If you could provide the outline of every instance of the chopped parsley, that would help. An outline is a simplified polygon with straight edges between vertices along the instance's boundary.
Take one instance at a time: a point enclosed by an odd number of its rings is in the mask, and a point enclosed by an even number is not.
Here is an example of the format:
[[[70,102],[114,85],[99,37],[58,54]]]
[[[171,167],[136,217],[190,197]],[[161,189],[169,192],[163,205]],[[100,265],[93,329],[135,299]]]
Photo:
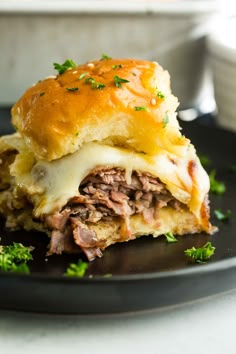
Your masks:
[[[29,269],[27,263],[29,261],[33,259],[32,256],[31,252],[34,248],[30,246],[28,247],[24,246],[20,243],[15,243],[15,241],[12,245],[6,246],[0,246],[0,269],[4,271],[17,272],[25,273],[29,273]]]
[[[85,73],[81,73],[78,79],[79,80],[84,79],[82,78],[86,78],[84,77],[88,75],[88,74],[86,71]]]
[[[113,70],[120,68],[124,67],[123,66],[122,64],[118,64],[116,65],[112,65],[112,69],[115,69]]]
[[[197,248],[193,247],[188,249],[184,251],[185,255],[192,260],[197,263],[205,263],[208,259],[212,257],[215,252],[215,248],[216,247],[212,246],[211,242],[207,242],[204,246]]]
[[[168,232],[163,235],[165,236],[168,243],[171,243],[178,242],[178,241],[175,237],[172,232]]]
[[[117,76],[114,76],[114,78],[115,86],[121,88],[123,83],[127,83],[130,81],[125,79],[124,79]]]
[[[86,271],[88,267],[88,263],[87,262],[83,262],[80,258],[78,262],[76,263],[78,264],[73,263],[72,262],[66,270],[65,275],[67,276],[78,277],[82,277],[84,276]]]
[[[220,221],[224,222],[228,221],[230,217],[232,214],[231,210],[227,210],[226,212],[221,212],[223,211],[219,209],[215,209],[217,210],[214,210],[214,214],[216,218]]]
[[[66,90],[72,92],[79,91],[79,88],[77,87],[73,87],[71,88],[66,88]]]
[[[197,248],[193,247],[184,251],[186,256],[196,263],[205,263],[209,258],[213,256],[215,251],[215,247],[213,246],[212,246],[211,242],[207,242],[204,246]]]
[[[160,99],[165,99],[165,96],[161,91],[157,90],[156,92],[156,96]]]
[[[210,191],[215,194],[221,195],[222,193],[223,195],[226,190],[226,188],[224,182],[218,181],[215,176],[216,174],[216,170],[212,170],[209,175],[210,181]]]
[[[208,167],[211,163],[211,161],[208,157],[208,156],[204,154],[198,153],[198,156],[201,163],[203,167]]]
[[[163,121],[163,127],[165,128],[169,122],[169,117],[167,112],[166,111]]]
[[[46,94],[44,93],[46,92],[42,92],[38,95],[41,97]]]
[[[89,77],[85,79],[85,82],[90,84],[93,90],[94,89],[101,89],[105,88],[105,84],[97,82],[94,78],[90,77]]]
[[[73,60],[69,59],[67,59],[63,64],[53,63],[54,67],[54,69],[58,71],[59,75],[63,74],[66,71],[70,69],[78,67],[77,66],[77,65]]]
[[[147,111],[147,107],[143,106],[136,106],[134,107],[135,111]]]
[[[103,53],[101,59],[99,60],[108,60],[113,58],[107,55],[108,54]]]

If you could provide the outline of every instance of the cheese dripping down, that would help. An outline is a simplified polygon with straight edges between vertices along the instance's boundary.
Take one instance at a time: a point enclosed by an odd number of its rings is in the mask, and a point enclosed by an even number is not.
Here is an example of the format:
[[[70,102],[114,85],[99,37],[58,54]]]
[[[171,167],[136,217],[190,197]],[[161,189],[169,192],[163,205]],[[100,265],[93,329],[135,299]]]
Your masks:
[[[175,198],[188,206],[198,219],[200,218],[200,208],[209,189],[209,179],[194,152],[194,147],[186,148],[186,153],[184,157],[179,158],[164,150],[153,156],[135,152],[123,148],[104,145],[96,143],[88,143],[79,150],[72,154],[67,155],[57,160],[49,162],[42,160],[32,163],[28,163],[29,155],[24,151],[18,154],[15,161],[11,167],[11,174],[15,177],[17,185],[25,190],[34,204],[34,216],[39,217],[40,215],[52,213],[59,210],[67,203],[69,199],[79,194],[78,188],[82,180],[94,169],[98,167],[118,167],[126,170],[127,183],[130,183],[132,171],[136,170],[148,173],[160,179]],[[194,178],[189,172],[189,163],[194,159],[195,168],[196,172]],[[20,166],[24,166],[23,170]]]

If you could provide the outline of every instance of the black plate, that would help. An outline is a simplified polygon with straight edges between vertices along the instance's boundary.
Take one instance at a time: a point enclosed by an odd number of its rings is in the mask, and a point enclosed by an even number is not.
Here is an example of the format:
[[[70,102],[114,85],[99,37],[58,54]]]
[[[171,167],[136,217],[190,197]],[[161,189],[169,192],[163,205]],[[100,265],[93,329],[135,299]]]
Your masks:
[[[222,196],[211,195],[211,209],[232,210],[232,217],[228,223],[221,223],[212,216],[212,222],[220,228],[218,233],[213,236],[203,235],[188,235],[180,238],[178,243],[168,244],[163,237],[156,239],[149,237],[144,237],[128,243],[114,245],[105,251],[103,258],[91,262],[84,278],[69,278],[63,275],[69,263],[77,261],[78,257],[68,255],[45,257],[48,240],[44,234],[23,231],[10,233],[1,228],[2,244],[9,244],[13,241],[21,242],[25,245],[35,245],[34,259],[30,265],[31,275],[23,275],[8,273],[0,273],[0,308],[5,309],[50,313],[82,314],[115,313],[143,310],[177,304],[207,296],[235,288],[236,282],[236,223],[235,219],[236,211],[236,174],[229,173],[228,166],[236,161],[235,153],[236,149],[236,136],[232,133],[221,130],[214,127],[195,123],[182,123],[185,135],[191,138],[199,152],[206,154],[212,161],[211,168],[217,169],[217,177],[225,182],[227,187],[226,193]],[[199,247],[209,240],[216,248],[216,253],[207,265],[193,265],[186,260],[184,250],[193,246]],[[6,133],[11,131],[8,116],[8,110],[2,111],[0,132]],[[112,277],[103,277],[109,273]]]

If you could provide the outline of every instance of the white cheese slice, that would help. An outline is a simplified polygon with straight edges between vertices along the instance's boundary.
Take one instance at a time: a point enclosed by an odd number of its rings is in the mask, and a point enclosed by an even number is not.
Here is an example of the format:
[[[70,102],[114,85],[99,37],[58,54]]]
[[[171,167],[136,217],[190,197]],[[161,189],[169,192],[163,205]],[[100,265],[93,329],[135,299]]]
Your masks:
[[[205,196],[209,189],[209,178],[197,159],[193,149],[186,149],[186,156],[180,158],[163,150],[154,156],[150,156],[125,149],[96,143],[90,143],[85,145],[79,150],[60,159],[49,162],[41,160],[35,163],[30,163],[26,161],[29,157],[24,152],[20,153],[11,168],[11,172],[15,177],[17,184],[26,191],[35,205],[34,212],[36,217],[46,213],[51,213],[62,208],[67,202],[71,198],[79,194],[78,187],[83,179],[89,174],[91,170],[99,166],[107,166],[120,167],[126,169],[127,182],[129,182],[132,170],[137,170],[149,173],[160,178],[175,198],[188,205],[194,214],[199,217],[200,208]],[[192,159],[196,160],[197,171],[194,179],[189,173],[188,167],[189,163]],[[18,166],[28,166],[28,170],[24,167],[23,169]],[[198,190],[196,195],[196,184]]]

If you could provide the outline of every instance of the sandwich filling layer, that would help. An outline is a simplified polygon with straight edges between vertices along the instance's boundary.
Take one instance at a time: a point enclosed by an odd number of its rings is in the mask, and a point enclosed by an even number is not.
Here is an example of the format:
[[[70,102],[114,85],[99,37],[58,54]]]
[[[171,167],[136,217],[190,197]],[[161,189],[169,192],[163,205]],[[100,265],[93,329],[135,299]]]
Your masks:
[[[7,221],[6,226],[12,229],[23,226],[27,230],[35,229],[47,232],[50,236],[49,254],[67,252],[77,252],[82,249],[90,260],[102,255],[102,250],[114,243],[129,240],[145,234],[151,234],[157,236],[170,231],[180,234],[203,231],[211,232],[211,226],[209,222],[209,211],[206,198],[208,187],[208,178],[194,153],[193,147],[186,149],[184,156],[179,157],[163,150],[152,156],[118,147],[93,143],[88,144],[76,152],[54,161],[36,160],[33,155],[26,147],[19,136],[14,136],[2,139],[2,165],[6,159],[8,163],[3,170],[9,172],[1,177],[3,183],[0,201],[0,213],[6,216]]]
[[[145,223],[149,224],[155,222],[157,230],[160,227],[159,210],[164,207],[168,206],[172,208],[186,210],[186,206],[174,198],[159,179],[154,177],[150,174],[137,171],[133,171],[131,175],[131,183],[127,183],[124,169],[116,168],[96,169],[81,182],[79,189],[80,194],[70,200],[62,210],[52,215],[47,216],[44,221],[48,228],[52,230],[49,254],[70,251],[73,246],[73,242],[82,249],[90,260],[97,256],[101,256],[101,250],[107,246],[107,239],[99,240],[94,230],[88,227],[100,221],[105,222],[112,222],[115,218],[119,222],[122,228],[120,241],[131,239],[130,220],[131,216],[137,214],[141,215]]]

